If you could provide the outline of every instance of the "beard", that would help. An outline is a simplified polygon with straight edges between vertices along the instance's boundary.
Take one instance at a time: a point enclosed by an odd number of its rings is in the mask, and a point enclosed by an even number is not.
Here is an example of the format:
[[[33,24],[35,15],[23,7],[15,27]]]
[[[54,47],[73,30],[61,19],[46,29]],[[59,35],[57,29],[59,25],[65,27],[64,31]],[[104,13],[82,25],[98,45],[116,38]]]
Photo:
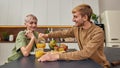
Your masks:
[[[75,22],[75,25],[73,26],[80,27],[84,26],[84,22],[80,23],[81,22]]]

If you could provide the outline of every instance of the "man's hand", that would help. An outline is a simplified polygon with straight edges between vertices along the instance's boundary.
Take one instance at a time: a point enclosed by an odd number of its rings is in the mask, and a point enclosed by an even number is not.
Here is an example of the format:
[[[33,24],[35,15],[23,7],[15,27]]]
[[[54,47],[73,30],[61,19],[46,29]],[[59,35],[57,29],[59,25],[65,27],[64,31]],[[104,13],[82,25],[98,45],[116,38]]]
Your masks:
[[[45,61],[55,61],[59,59],[59,54],[48,52],[50,53],[47,53],[39,58],[38,61],[44,62]]]
[[[44,38],[48,38],[48,34],[39,33],[39,37],[38,35],[39,38],[43,37]]]

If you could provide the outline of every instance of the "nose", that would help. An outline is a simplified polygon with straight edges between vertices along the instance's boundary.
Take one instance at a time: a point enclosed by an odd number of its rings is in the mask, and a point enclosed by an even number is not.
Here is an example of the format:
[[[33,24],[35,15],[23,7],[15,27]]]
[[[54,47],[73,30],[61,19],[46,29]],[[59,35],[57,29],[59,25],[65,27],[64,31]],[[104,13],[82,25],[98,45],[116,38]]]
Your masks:
[[[32,26],[34,26],[34,27],[38,24],[33,23]]]
[[[75,19],[73,17],[72,21],[75,22]]]
[[[38,25],[36,24],[38,23],[33,23],[34,26]]]

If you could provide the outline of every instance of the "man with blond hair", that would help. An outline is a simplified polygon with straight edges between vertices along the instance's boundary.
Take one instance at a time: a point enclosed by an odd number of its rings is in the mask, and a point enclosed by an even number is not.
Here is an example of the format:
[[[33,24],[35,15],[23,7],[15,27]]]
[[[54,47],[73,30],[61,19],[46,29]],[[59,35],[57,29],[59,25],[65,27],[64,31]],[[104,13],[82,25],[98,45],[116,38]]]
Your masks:
[[[63,37],[63,38],[68,37],[75,37],[77,39],[78,45],[80,49],[80,50],[72,52],[60,53],[61,54],[57,53],[57,54],[52,53],[48,53],[39,58],[38,61],[48,61],[65,60],[78,60],[91,59],[101,65],[105,68],[109,68],[110,66],[109,62],[108,62],[104,53],[104,31],[98,26],[94,24],[90,21],[91,16],[93,12],[90,6],[86,4],[82,4],[80,5],[79,5],[72,10],[73,16],[73,22],[75,22],[75,24],[71,29],[63,31],[60,31],[52,32],[48,34],[44,34],[40,33],[39,36],[46,38],[55,38],[60,37],[58,38]]]

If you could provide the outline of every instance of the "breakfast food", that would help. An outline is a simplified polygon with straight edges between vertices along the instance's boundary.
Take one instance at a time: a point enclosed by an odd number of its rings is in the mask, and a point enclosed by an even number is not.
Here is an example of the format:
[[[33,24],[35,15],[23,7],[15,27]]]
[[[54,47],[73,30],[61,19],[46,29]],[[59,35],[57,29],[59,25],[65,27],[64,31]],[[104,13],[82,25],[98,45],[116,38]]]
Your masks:
[[[59,48],[64,48],[63,49],[65,51],[69,50],[68,49],[68,46],[65,44],[60,44]],[[63,50],[61,49],[59,49],[61,50]]]
[[[53,50],[56,45],[57,47],[57,44],[55,40],[51,40],[49,44],[50,49]]]
[[[50,49],[56,52],[66,52],[68,50],[68,46],[65,44],[61,43],[58,45],[56,41],[57,40],[51,40],[49,44]]]

